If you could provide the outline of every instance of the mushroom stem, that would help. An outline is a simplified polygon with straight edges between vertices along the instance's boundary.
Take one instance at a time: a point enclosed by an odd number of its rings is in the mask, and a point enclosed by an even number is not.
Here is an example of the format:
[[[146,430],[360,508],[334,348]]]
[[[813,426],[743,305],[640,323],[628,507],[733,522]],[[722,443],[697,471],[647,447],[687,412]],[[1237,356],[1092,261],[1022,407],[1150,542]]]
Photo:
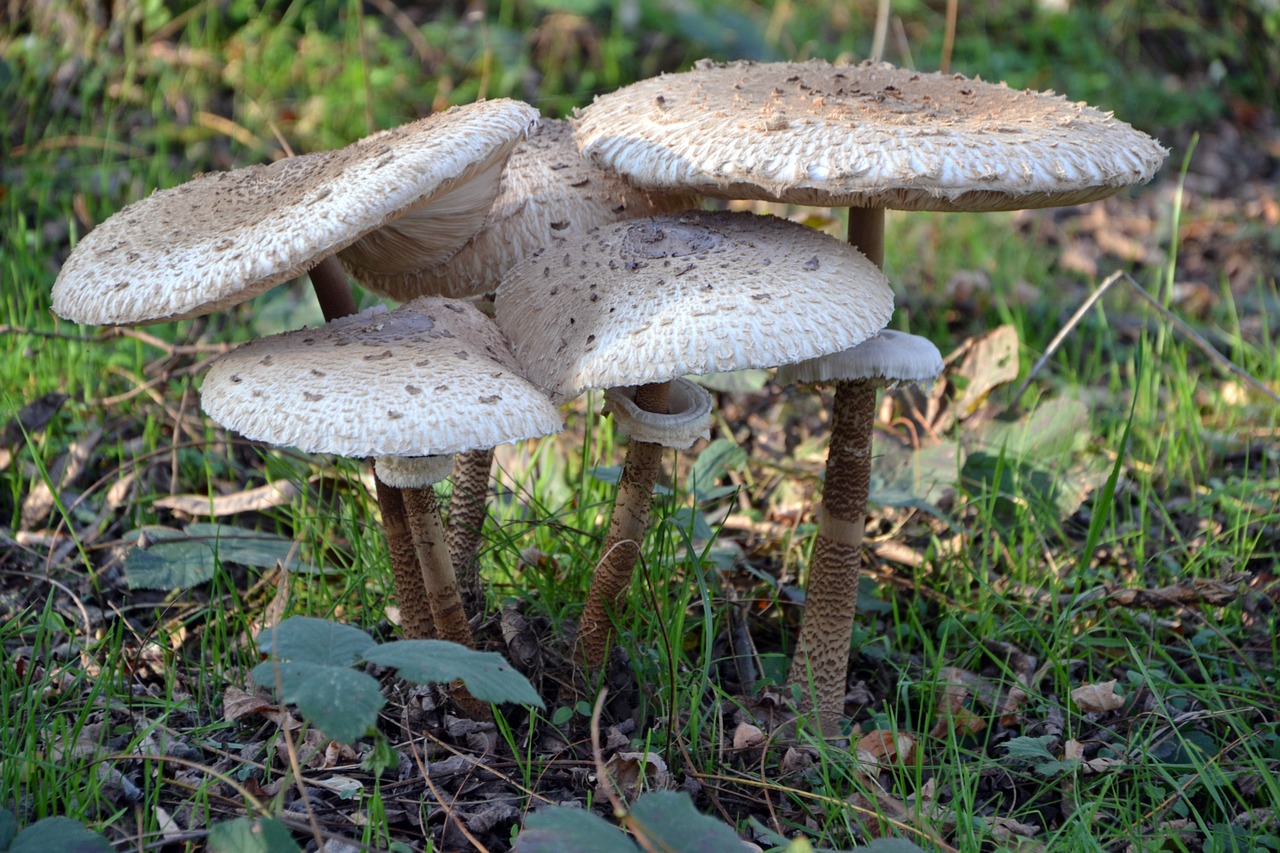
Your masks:
[[[425,486],[402,489],[404,505],[425,591],[438,638],[473,648],[474,643],[460,595],[459,588],[433,488]]]
[[[408,524],[401,490],[385,483],[375,472],[377,497],[382,517],[384,534],[387,541],[395,591],[400,612],[401,633],[408,639],[430,639],[435,637],[431,611],[416,553],[414,540]]]
[[[843,710],[851,634],[856,607],[860,563],[871,468],[872,428],[874,419],[877,384],[871,381],[837,382],[826,476],[819,513],[818,533],[809,570],[801,632],[788,677],[789,683],[803,686],[808,697],[811,684],[823,736],[837,737]]]
[[[844,698],[853,621],[856,610],[859,566],[869,491],[872,433],[877,385],[865,382],[836,382],[833,399],[832,430],[819,516],[819,528],[810,564],[800,636],[787,681],[802,688],[806,707],[810,698],[816,700],[820,729],[825,737],[838,737]],[[885,208],[849,208],[847,241],[883,269]]]
[[[601,672],[607,658],[612,637],[612,615],[619,611],[628,588],[648,525],[654,487],[661,470],[661,459],[666,448],[656,443],[633,441],[629,447],[617,491],[602,556],[595,569],[584,609],[578,626],[577,659],[586,675]],[[669,382],[647,384],[636,389],[635,400],[637,406],[647,411],[666,413],[668,409]]]
[[[326,321],[332,320],[357,313],[356,303],[345,273],[335,255],[328,255],[309,271],[309,276],[323,315]]]
[[[484,521],[487,515],[487,496],[494,452],[492,448],[473,450],[458,454],[451,476],[453,488],[446,532],[447,541],[456,571],[463,601],[468,612],[477,612],[483,602],[483,591],[480,581],[477,561]]]

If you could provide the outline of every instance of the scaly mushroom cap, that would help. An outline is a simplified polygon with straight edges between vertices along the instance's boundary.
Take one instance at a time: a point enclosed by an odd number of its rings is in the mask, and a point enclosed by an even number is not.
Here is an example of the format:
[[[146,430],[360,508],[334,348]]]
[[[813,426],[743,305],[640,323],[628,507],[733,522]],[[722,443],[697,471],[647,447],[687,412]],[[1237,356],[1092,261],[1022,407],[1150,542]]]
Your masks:
[[[271,164],[200,176],[175,188],[159,191],[111,216],[81,240],[61,270],[53,290],[53,310],[62,317],[81,323],[118,324],[162,322],[210,313],[251,298],[308,270],[323,258],[431,200],[465,186],[466,208],[479,208],[468,219],[450,206],[431,227],[450,232],[447,252],[451,254],[478,228],[497,190],[497,178],[509,152],[538,118],[532,106],[511,100],[495,100],[459,107],[366,138],[344,148],[283,159]],[[363,258],[419,237],[425,227],[411,224],[404,233],[384,235],[356,254]]]
[[[202,389],[202,406],[213,419],[253,440],[352,457],[445,455],[556,433],[562,426],[558,411],[544,393],[521,377],[507,342],[493,322],[468,304],[436,297],[415,300],[390,313],[381,308],[336,320],[318,328],[294,331],[248,342],[217,360],[208,370]]]
[[[918,210],[965,211],[1021,209],[1076,204],[1104,197],[1151,178],[1168,153],[1157,142],[1108,114],[1050,93],[1017,90],[956,75],[915,72],[886,64],[832,65],[825,62],[716,64],[703,60],[690,71],[647,79],[598,98],[576,116],[576,134],[584,155],[646,189],[740,199],[760,199],[802,204]]]
[[[778,365],[846,349],[886,326],[892,311],[892,292],[883,274],[863,256],[843,242],[785,219],[744,213],[690,212],[646,218],[590,229],[529,258],[506,275],[497,292],[496,313],[527,376],[560,400],[571,399],[585,390],[666,381],[679,376]]]
[[[535,130],[515,147],[503,170],[500,189],[483,225],[463,248],[443,262],[393,275],[371,275],[355,270],[363,285],[391,299],[403,301],[419,295],[434,294],[458,298],[472,297],[493,291],[507,271],[531,252],[552,245],[574,231],[632,218],[682,210],[691,206],[690,197],[652,194],[631,187],[615,173],[592,166],[579,154],[567,122],[543,119]],[[372,233],[366,240],[376,238],[382,231]],[[340,256],[345,261],[350,248]]]
[[[902,383],[930,382],[941,374],[945,366],[938,347],[926,338],[894,330],[885,329],[854,347],[840,352],[779,367],[775,378],[779,385],[867,380],[889,387]]]

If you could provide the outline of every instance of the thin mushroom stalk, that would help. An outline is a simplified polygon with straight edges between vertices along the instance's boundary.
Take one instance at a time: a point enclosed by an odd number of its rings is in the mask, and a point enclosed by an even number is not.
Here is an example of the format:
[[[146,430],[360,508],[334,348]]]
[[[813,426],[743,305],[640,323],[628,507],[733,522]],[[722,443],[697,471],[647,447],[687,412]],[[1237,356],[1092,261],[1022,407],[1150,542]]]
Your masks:
[[[843,712],[852,628],[854,622],[871,471],[872,429],[875,415],[876,385],[866,382],[837,382],[825,480],[818,517],[818,530],[810,563],[801,630],[787,682],[801,686],[806,700],[813,700],[824,736],[837,736]]]
[[[779,369],[778,382],[835,382],[831,432],[824,487],[818,513],[818,529],[808,575],[805,610],[788,682],[800,688],[802,708],[815,707],[823,736],[838,737],[843,708],[872,468],[873,430],[878,389],[904,382],[924,382],[937,376],[943,369],[941,356],[934,344],[918,336],[887,330],[849,350]]]
[[[584,609],[578,627],[576,656],[588,677],[602,669],[608,654],[612,636],[612,621],[624,601],[649,523],[654,487],[661,472],[661,462],[665,447],[661,444],[645,441],[633,441],[628,448],[601,557],[595,568]],[[669,408],[670,382],[642,385],[636,390],[635,403],[638,408],[656,414],[668,414]]]
[[[457,572],[463,600],[469,614],[476,612],[483,606],[483,590],[480,578],[478,562],[483,533],[483,526],[488,514],[487,500],[494,453],[493,448],[482,448],[459,454],[455,461],[452,479],[453,487],[447,522],[446,534],[449,550]]]

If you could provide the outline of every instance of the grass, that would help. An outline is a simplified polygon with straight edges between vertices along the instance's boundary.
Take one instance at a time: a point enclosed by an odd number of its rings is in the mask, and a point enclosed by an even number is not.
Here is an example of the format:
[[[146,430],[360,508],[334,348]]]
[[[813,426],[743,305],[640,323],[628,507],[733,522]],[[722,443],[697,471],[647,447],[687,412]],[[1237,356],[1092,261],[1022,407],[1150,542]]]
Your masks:
[[[557,115],[627,81],[709,54],[777,58],[866,53],[873,3],[814,10],[801,4],[637,4],[638,24],[625,24],[626,5],[586,2],[552,15],[515,2],[491,4],[485,14],[405,21],[342,2],[196,5],[180,13],[152,3],[100,30],[71,16],[74,33],[34,18],[1,33],[0,81],[8,114],[0,226],[0,420],[53,392],[69,395],[48,421],[4,436],[11,458],[0,467],[0,643],[0,803],[28,821],[63,814],[128,839],[159,839],[162,808],[195,834],[174,844],[199,848],[208,823],[244,813],[244,797],[209,775],[156,766],[154,743],[230,774],[283,814],[294,803],[285,746],[272,725],[225,718],[221,699],[259,659],[251,637],[262,622],[293,612],[334,617],[389,636],[386,554],[357,464],[252,447],[215,429],[198,415],[199,364],[215,346],[315,321],[301,289],[283,288],[220,316],[149,328],[156,342],[58,323],[48,311],[50,285],[75,238],[129,201],[203,170],[255,163],[278,148],[277,134],[298,150],[335,146],[435,106],[512,94]],[[793,600],[812,536],[806,512],[821,472],[823,423],[814,400],[768,391],[722,395],[720,435],[748,452],[715,479],[740,489],[720,495],[688,487],[695,453],[672,458],[674,489],[661,501],[620,637],[637,674],[618,699],[638,725],[631,746],[659,751],[681,778],[699,778],[702,810],[745,824],[746,815],[829,846],[847,846],[881,832],[961,850],[1280,849],[1275,775],[1280,756],[1275,568],[1280,562],[1280,484],[1276,408],[1214,368],[1175,330],[1118,287],[1088,314],[1018,401],[1007,383],[992,390],[990,412],[1015,421],[1004,447],[972,452],[995,429],[969,420],[945,430],[937,447],[952,495],[928,493],[942,520],[892,495],[923,487],[885,472],[855,641],[856,739],[881,729],[916,741],[908,759],[870,768],[855,752],[812,741],[792,755],[742,755],[725,746],[742,711],[764,713],[776,684],[745,696],[730,677],[725,636],[744,618],[767,671],[780,680],[799,614]],[[983,3],[961,18],[952,67],[1089,99],[1179,144],[1264,88],[1270,47],[1239,57],[1229,39],[1183,45],[1187,10],[1111,1],[1011,29],[1022,5]],[[1127,261],[1103,255],[1095,278],[1063,268],[1060,251],[1073,237],[1047,215],[890,215],[887,267],[900,292],[896,324],[950,347],[1005,323],[1016,331],[1019,380],[1098,279]],[[551,656],[558,631],[577,614],[598,551],[617,449],[606,425],[577,411],[564,438],[505,452],[484,558],[493,612],[515,602]],[[211,582],[175,593],[127,590],[121,571],[129,532],[152,523],[182,524],[155,501],[169,493],[221,494],[281,478],[322,484],[304,499],[227,521],[287,536],[308,560],[343,572],[318,578],[220,564]],[[1206,309],[1184,300],[1176,240],[1209,221],[1162,195],[1162,262],[1131,265],[1135,279],[1271,389],[1280,387],[1275,341],[1280,295],[1270,272],[1240,284],[1218,274]],[[549,742],[558,731],[569,753],[586,728],[580,710],[557,713],[555,680],[544,672],[549,722],[506,721],[502,769],[534,793],[590,789]],[[422,788],[370,777],[353,834],[374,847],[425,844],[404,814],[437,812]],[[1127,607],[1098,592],[1203,584],[1243,577],[1220,605]],[[935,68],[941,49],[941,13],[926,3],[894,3],[915,63]],[[1187,61],[1252,69],[1212,87],[1153,61],[1176,46]],[[1070,697],[1076,687],[1113,680],[1124,704],[1112,712],[1088,712]],[[51,473],[75,442],[89,447],[87,472],[66,486]],[[46,520],[22,525],[23,506],[42,484],[56,497]],[[1064,435],[1016,427],[1039,411],[1076,419]],[[1271,21],[1263,6],[1239,3],[1226,18]],[[953,365],[950,394],[983,376]],[[895,543],[916,556],[916,568],[881,555]],[[717,534],[707,541],[689,538],[697,516]],[[1061,486],[1089,485],[1076,506]]]

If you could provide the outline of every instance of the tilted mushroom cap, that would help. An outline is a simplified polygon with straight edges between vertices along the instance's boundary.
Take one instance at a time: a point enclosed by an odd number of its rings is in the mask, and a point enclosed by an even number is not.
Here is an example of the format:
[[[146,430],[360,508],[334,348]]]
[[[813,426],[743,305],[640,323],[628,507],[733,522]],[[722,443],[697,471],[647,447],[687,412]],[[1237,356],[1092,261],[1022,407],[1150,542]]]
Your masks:
[[[849,349],[821,357],[779,367],[775,378],[779,385],[841,381],[875,380],[889,387],[902,383],[928,382],[940,375],[944,368],[943,359],[937,347],[926,338],[894,330],[884,329],[876,335]]]
[[[162,322],[213,312],[248,299],[298,275],[365,234],[478,176],[482,180],[463,194],[475,212],[467,219],[451,208],[432,226],[472,231],[451,235],[448,253],[454,252],[479,226],[496,191],[501,166],[516,142],[536,122],[537,112],[526,104],[509,100],[495,100],[459,107],[371,136],[342,149],[301,155],[270,164],[203,176],[130,205],[91,231],[76,247],[62,269],[53,290],[53,311],[75,322],[105,324]],[[400,243],[424,229],[410,225],[405,237],[382,236],[377,247]]]
[[[690,207],[690,197],[646,193],[629,185],[615,173],[592,166],[584,160],[573,141],[571,128],[563,121],[545,120],[515,147],[502,172],[501,187],[482,227],[456,254],[439,263],[403,273],[374,275],[352,270],[366,287],[395,300],[407,300],[419,295],[432,294],[461,298],[492,292],[508,270],[528,254],[556,242],[568,233],[625,219],[681,210]],[[363,241],[340,255],[344,259]],[[379,230],[365,239],[372,239],[383,233]]]
[[[300,330],[251,341],[213,363],[202,385],[202,406],[213,419],[249,438],[277,445],[357,457],[445,455],[558,432],[562,426],[558,411],[543,392],[521,377],[506,340],[493,322],[468,304],[439,298],[421,298],[388,313],[383,309],[342,318],[315,329]]]
[[[667,381],[678,376],[783,364],[851,347],[886,326],[892,311],[892,293],[881,271],[847,244],[807,227],[774,217],[742,213],[690,212],[638,219],[591,229],[522,262],[505,277],[497,292],[497,316],[528,378],[549,390],[556,399],[567,400],[588,389]]]
[[[1168,153],[1157,142],[1108,114],[1050,93],[1017,90],[956,75],[915,72],[886,64],[834,65],[818,60],[801,63],[698,63],[693,70],[644,80],[599,98],[577,115],[576,132],[582,152],[593,162],[616,170],[638,186],[657,191],[683,191],[726,198],[771,200],[802,204],[918,210],[1005,210],[1076,204],[1100,198],[1151,178]]]

